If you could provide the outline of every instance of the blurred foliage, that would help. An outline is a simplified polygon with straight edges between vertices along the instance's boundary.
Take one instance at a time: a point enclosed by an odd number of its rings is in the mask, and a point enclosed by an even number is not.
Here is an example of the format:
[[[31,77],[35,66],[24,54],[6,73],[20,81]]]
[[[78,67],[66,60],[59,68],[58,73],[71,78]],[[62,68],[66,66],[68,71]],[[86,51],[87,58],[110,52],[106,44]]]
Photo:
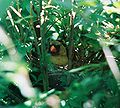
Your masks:
[[[6,68],[2,70],[1,63],[5,60],[12,62],[12,60],[8,58],[8,51],[2,43],[0,45],[0,105],[4,107],[27,108],[27,107],[38,108],[63,108],[120,108],[120,90],[118,86],[115,78],[109,67],[101,47],[99,43],[99,38],[101,38],[104,44],[109,47],[113,53],[116,62],[120,67],[120,47],[119,43],[120,35],[120,2],[117,2],[106,5],[99,0],[11,0],[7,1],[1,0],[0,3],[0,16],[1,18],[0,23],[12,40],[23,61],[26,62],[25,67],[26,65],[29,72],[30,79],[33,87],[37,88],[36,93],[36,98],[28,99],[22,95],[18,87],[9,81],[4,75],[12,71]],[[69,61],[68,65],[64,66],[56,65],[52,63],[51,64],[49,50],[51,40],[59,40],[63,44],[67,51],[67,54]],[[53,101],[53,107],[49,102],[52,98],[54,102],[58,101],[57,107]],[[4,16],[1,12],[5,12]],[[16,63],[17,67],[20,65]]]

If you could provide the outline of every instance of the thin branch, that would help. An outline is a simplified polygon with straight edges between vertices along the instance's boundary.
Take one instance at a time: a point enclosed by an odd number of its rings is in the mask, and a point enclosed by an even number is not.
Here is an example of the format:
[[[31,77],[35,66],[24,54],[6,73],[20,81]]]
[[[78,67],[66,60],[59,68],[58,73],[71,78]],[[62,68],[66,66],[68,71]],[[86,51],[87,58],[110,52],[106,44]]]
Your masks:
[[[40,29],[41,43],[41,67],[43,75],[43,83],[44,91],[48,91],[49,85],[48,77],[48,73],[47,70],[48,72],[47,68],[46,57],[46,48],[45,43],[46,45],[45,41],[46,39],[45,35],[46,27],[46,20],[47,14],[46,16],[46,12],[44,9],[44,15],[43,19],[44,17],[44,22],[41,28],[41,14],[40,16],[39,20],[40,18]],[[40,0],[40,14],[42,11],[42,0]]]
[[[69,59],[68,64],[68,68],[71,69],[72,67],[72,60],[73,56],[72,58],[73,45],[74,47],[73,36],[74,29],[73,20],[73,15],[71,11],[70,20],[70,29],[69,42],[69,56],[68,54],[69,58],[68,56]]]

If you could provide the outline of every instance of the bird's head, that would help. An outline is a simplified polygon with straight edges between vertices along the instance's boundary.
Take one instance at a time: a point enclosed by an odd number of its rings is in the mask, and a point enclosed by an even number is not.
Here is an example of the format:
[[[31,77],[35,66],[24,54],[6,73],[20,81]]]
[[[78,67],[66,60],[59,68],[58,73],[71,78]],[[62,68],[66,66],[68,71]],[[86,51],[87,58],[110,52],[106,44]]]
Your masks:
[[[61,43],[57,41],[53,41],[50,43],[49,52],[50,54],[54,56],[57,55],[59,55],[60,51]]]

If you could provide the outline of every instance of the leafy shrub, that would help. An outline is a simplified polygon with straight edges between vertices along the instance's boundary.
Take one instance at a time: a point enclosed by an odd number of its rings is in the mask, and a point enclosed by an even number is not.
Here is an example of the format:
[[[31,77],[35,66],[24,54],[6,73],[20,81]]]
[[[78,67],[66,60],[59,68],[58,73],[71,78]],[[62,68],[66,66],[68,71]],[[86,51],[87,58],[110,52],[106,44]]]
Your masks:
[[[1,31],[3,32],[4,36],[0,35],[0,73],[1,81],[0,88],[0,104],[4,106],[11,106],[16,105],[15,108],[32,107],[39,108],[46,108],[48,107],[57,108],[61,107],[66,108],[119,108],[120,92],[119,86],[120,81],[119,64],[119,46],[119,23],[120,21],[119,2],[116,2],[106,5],[99,0],[80,0],[76,1],[64,0],[18,0],[14,1],[10,0],[8,1],[10,2],[2,1],[2,4],[6,4],[6,6],[0,8],[1,11],[3,9],[4,14],[5,15],[1,14],[1,21],[0,23],[7,33],[6,34],[2,28]],[[68,64],[65,66],[57,66],[51,62],[50,57],[49,50],[50,44],[52,40],[56,40],[62,43],[67,50]],[[9,40],[10,41],[4,40],[5,36]],[[11,51],[16,51],[15,56]],[[6,9],[7,7],[7,12],[5,13]]]

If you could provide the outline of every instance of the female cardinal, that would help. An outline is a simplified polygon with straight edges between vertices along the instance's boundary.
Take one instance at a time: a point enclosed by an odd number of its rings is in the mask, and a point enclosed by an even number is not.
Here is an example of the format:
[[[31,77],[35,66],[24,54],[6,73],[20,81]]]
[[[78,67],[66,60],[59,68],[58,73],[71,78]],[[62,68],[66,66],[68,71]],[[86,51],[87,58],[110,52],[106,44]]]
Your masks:
[[[65,66],[68,62],[67,52],[66,49],[61,42],[57,41],[52,41],[50,44],[49,53],[50,51],[51,55],[50,59],[52,63],[60,66]]]

